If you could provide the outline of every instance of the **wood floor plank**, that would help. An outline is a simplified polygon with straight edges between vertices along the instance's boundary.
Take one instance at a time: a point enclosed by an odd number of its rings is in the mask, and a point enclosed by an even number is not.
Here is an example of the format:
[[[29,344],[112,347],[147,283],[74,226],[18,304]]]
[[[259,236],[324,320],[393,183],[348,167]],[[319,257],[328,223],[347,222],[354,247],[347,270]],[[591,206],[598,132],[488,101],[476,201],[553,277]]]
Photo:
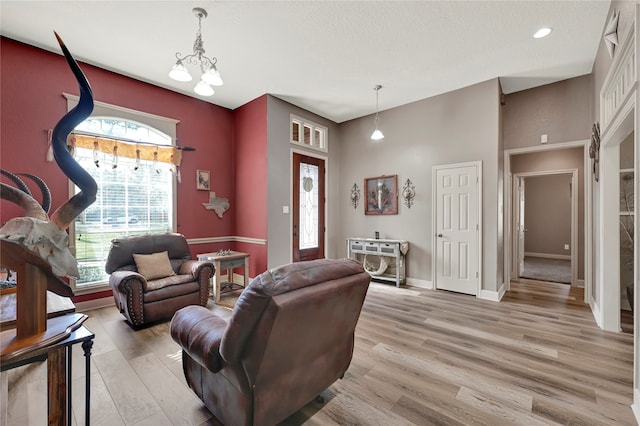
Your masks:
[[[433,375],[437,375],[442,379],[456,386],[456,395],[458,389],[467,386],[481,391],[501,401],[510,406],[516,407],[527,410],[531,409],[533,399],[531,395],[519,391],[516,386],[509,386],[502,382],[497,381],[492,378],[483,377],[469,371],[452,367],[436,360],[432,360],[427,358],[415,358],[408,354],[403,353],[387,345],[380,344],[377,348],[377,351],[386,362],[384,363],[398,363],[413,368],[414,370],[428,372]]]
[[[194,425],[199,425],[212,415],[203,409],[203,404],[188,387],[184,386],[173,374],[163,367],[162,362],[153,352],[131,360],[130,365],[149,391],[166,416],[170,419],[173,424]]]
[[[531,413],[531,408],[525,409],[514,408],[511,406],[504,405],[501,401],[493,399],[485,393],[465,387],[462,387],[456,396],[456,399],[485,412],[491,413],[500,419],[500,421],[512,424],[516,424],[532,426],[539,426],[548,425],[548,422],[543,419],[536,416]]]
[[[280,426],[307,425],[489,425],[632,425],[637,424],[630,406],[633,399],[633,334],[604,332],[598,328],[589,309],[583,302],[583,290],[571,286],[525,280],[514,283],[499,303],[455,293],[371,283],[356,331],[352,362],[344,377],[323,392],[325,403],[313,401],[282,422]],[[138,330],[128,326],[115,307],[90,310],[86,326],[96,334],[92,367],[92,424],[160,425],[177,424],[220,425],[187,387],[182,369],[180,347],[169,337],[169,321]],[[44,424],[46,420],[46,362],[16,368],[8,372],[8,425]],[[73,348],[74,423],[83,424],[84,359],[81,349]],[[209,308],[228,318],[232,311],[209,304]]]
[[[121,417],[126,425],[132,425],[150,416],[162,411],[158,403],[151,394],[120,351],[111,351],[94,357],[98,369]]]
[[[120,426],[125,424],[122,419],[109,392],[102,379],[102,377],[98,371],[93,370],[91,377],[91,391],[90,395],[91,399],[90,414],[91,426]],[[85,425],[85,377],[80,378],[74,378],[72,384],[72,408],[75,420],[78,425]]]

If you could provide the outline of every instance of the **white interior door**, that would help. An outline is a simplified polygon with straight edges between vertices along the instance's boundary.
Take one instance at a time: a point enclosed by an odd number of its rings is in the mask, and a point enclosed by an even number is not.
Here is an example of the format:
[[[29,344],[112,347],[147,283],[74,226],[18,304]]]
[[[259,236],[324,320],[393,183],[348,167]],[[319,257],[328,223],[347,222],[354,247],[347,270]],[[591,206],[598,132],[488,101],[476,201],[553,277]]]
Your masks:
[[[435,215],[436,219],[435,228],[435,288],[474,295],[478,295],[479,267],[479,165],[475,164],[469,165],[435,167],[434,183],[435,187]]]

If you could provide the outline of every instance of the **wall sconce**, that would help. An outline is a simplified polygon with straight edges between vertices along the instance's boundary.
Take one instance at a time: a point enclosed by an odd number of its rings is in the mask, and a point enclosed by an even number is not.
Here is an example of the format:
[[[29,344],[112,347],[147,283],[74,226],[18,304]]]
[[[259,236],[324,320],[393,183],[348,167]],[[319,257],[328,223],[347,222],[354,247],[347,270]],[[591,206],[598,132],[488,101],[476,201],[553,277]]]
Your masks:
[[[402,194],[403,199],[404,199],[405,204],[409,209],[412,205],[415,197],[415,188],[410,179],[407,179],[403,187]]]
[[[354,183],[352,188],[351,189],[351,194],[350,196],[352,204],[354,208],[354,209],[358,207],[360,196],[360,191],[356,183]]]

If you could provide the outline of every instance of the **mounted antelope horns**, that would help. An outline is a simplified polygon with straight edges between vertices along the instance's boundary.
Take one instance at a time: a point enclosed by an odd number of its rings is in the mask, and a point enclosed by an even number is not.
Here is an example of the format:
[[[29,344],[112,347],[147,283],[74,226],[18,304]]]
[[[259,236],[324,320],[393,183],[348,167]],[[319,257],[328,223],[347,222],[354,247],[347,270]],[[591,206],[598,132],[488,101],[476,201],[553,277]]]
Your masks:
[[[51,207],[51,193],[48,187],[44,181],[37,176],[31,174],[25,173],[21,173],[18,175],[22,176],[27,177],[36,183],[40,190],[42,194],[42,200],[41,205],[45,212],[48,213]]]
[[[61,119],[54,128],[52,135],[52,146],[56,162],[65,175],[79,187],[81,191],[66,202],[53,213],[51,220],[59,229],[66,229],[79,214],[96,200],[97,184],[90,174],[81,167],[67,150],[67,137],[74,128],[85,119],[90,116],[93,109],[93,96],[91,87],[84,74],[58,34],[54,32],[70,68],[79,84],[80,96],[78,104]]]
[[[0,199],[7,200],[22,207],[24,209],[26,217],[38,219],[47,223],[49,219],[47,214],[42,207],[32,196],[17,188],[11,186],[4,183],[0,182]]]
[[[27,217],[39,217],[43,216],[39,209],[32,207],[33,203],[29,200],[27,198],[33,199],[33,195],[23,180],[17,175],[4,169],[0,169],[0,174],[10,179],[23,194],[15,193],[11,196],[12,190],[3,190],[3,194],[6,194],[6,198],[0,197],[0,198],[9,200],[24,207],[27,211],[26,212]],[[35,182],[41,191],[43,200],[41,204],[45,219],[48,220],[48,214],[51,204],[51,194],[49,189],[45,182],[40,178],[31,174],[18,174],[21,176],[27,177]]]
[[[30,196],[32,195],[27,185],[15,174],[6,170],[2,169],[0,169],[0,174],[6,177],[12,181],[20,190]]]

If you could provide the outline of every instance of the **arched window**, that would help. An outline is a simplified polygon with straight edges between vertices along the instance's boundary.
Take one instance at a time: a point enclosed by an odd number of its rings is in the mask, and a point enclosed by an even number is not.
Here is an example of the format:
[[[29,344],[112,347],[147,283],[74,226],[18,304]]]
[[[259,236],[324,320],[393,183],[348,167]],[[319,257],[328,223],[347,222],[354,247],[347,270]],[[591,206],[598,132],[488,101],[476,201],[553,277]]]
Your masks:
[[[145,159],[135,154],[138,141],[141,149],[154,150],[154,146],[172,146],[173,137],[155,128],[137,121],[111,116],[92,116],[76,127],[74,133],[101,141],[100,149],[84,147],[74,147],[73,154],[76,160],[96,180],[98,188],[96,201],[78,216],[70,229],[70,247],[78,262],[80,277],[74,284],[75,289],[88,292],[100,290],[109,281],[104,266],[113,239],[121,236],[171,232],[175,231],[175,177],[178,172],[176,166],[170,163]],[[72,196],[80,190],[71,183],[70,192]],[[104,149],[112,143],[121,149]],[[128,141],[126,146],[118,141]]]

